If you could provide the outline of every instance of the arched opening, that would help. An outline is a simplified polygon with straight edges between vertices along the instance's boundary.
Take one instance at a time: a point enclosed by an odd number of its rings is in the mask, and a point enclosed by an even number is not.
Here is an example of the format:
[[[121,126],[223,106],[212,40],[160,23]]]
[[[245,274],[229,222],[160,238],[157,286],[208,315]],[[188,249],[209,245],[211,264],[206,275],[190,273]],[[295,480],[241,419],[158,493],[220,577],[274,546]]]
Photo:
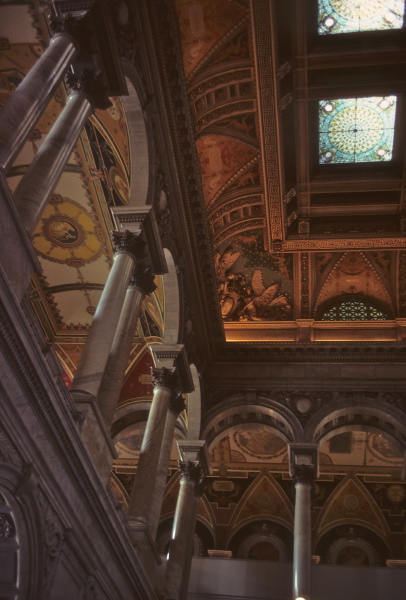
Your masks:
[[[278,562],[287,562],[292,560],[293,552],[293,533],[276,521],[265,520],[256,520],[245,525],[234,533],[228,544],[228,549],[231,550],[234,558]]]
[[[393,318],[391,309],[383,303],[375,299],[363,294],[344,294],[336,296],[321,304],[317,312],[316,319],[322,321],[373,321],[388,320]]]

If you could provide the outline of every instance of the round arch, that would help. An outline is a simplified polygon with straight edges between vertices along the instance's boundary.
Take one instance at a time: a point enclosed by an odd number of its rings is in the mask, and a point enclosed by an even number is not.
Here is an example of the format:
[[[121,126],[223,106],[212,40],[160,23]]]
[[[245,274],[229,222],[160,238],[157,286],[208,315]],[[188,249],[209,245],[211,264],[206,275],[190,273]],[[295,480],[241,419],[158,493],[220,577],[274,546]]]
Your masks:
[[[196,440],[200,438],[201,420],[201,394],[199,374],[195,365],[191,363],[190,369],[194,386],[194,391],[188,394],[188,420],[187,439],[191,439]]]
[[[262,427],[267,426],[273,433],[281,438],[288,443],[291,442],[301,441],[303,437],[303,430],[298,419],[281,405],[271,400],[258,398],[256,404],[246,404],[245,397],[235,396],[221,402],[219,406],[209,411],[205,424],[202,431],[202,439],[206,440],[208,444],[212,444],[219,440],[226,430],[235,429],[241,429],[242,425],[248,425],[260,424]]]
[[[227,539],[226,548],[232,550],[234,558],[255,558],[249,555],[255,544],[263,542],[268,542],[278,550],[279,556],[277,560],[281,562],[291,561],[293,557],[293,530],[289,527],[287,523],[281,521],[276,518],[271,519],[267,517],[260,519],[256,516],[247,519],[231,532]]]
[[[164,294],[165,298],[164,319],[164,333],[163,344],[168,345],[173,344],[177,344],[180,336],[180,297],[178,277],[176,266],[173,256],[169,249],[164,248],[164,253],[168,271],[164,276]]]
[[[356,405],[347,403],[343,405],[326,407],[317,412],[309,421],[305,429],[305,440],[313,443],[323,442],[340,433],[357,430],[383,434],[403,453],[406,448],[406,430],[405,415],[395,407],[376,402],[372,405]]]
[[[144,108],[148,100],[139,75],[130,61],[122,57],[122,65],[128,89],[129,95],[120,97],[126,116],[129,135],[131,176],[130,181],[130,193],[129,206],[143,206],[152,204],[155,191],[155,167],[155,159],[152,141],[153,137],[150,125],[145,117]]]

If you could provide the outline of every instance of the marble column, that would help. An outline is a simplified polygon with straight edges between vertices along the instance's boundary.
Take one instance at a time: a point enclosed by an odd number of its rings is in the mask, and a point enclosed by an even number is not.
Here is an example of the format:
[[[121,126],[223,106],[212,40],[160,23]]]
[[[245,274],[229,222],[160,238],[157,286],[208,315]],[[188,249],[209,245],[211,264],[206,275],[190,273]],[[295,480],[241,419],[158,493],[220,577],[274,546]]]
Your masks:
[[[65,19],[59,19],[56,35],[52,38],[48,47],[19,85],[0,113],[0,166],[7,173],[19,151],[33,128],[45,109],[57,87],[62,80],[68,66],[79,54],[79,45],[74,36],[80,30],[80,20],[69,17]]]
[[[60,178],[79,136],[89,117],[93,112],[95,108],[106,109],[111,105],[103,85],[91,71],[84,71],[78,76],[70,75],[67,79],[74,91],[69,95],[65,106],[40,148],[14,193],[13,198],[25,229],[32,235],[40,219],[44,209]]]
[[[196,510],[195,489],[198,484],[202,482],[202,470],[198,463],[190,461],[187,462],[179,461],[180,487],[175,514],[169,551],[165,574],[163,596],[165,600],[181,600],[182,595],[182,591],[185,587],[185,574],[188,563],[187,552],[191,553],[191,549],[193,545],[194,528],[196,516]]]
[[[168,470],[173,442],[176,423],[178,418],[182,411],[186,408],[183,396],[181,393],[171,395],[169,403],[169,409],[167,414],[160,455],[154,491],[149,516],[151,535],[154,540],[156,539],[163,500],[165,492]]]
[[[75,93],[70,95],[64,108],[29,167],[13,195],[19,215],[26,230],[32,235],[39,221],[45,207],[58,182],[75,144],[88,118],[93,111],[93,104],[90,97],[82,93]]]
[[[300,598],[304,600],[310,600],[311,588],[312,543],[311,512],[311,492],[314,479],[314,475],[315,469],[314,465],[302,464],[297,464],[292,468],[296,494],[295,499],[294,542],[293,575],[293,583],[294,599]]]
[[[154,277],[149,268],[139,263],[133,270],[126,296],[106,366],[98,395],[98,406],[106,427],[110,429],[124,380],[126,370],[139,318],[142,303],[145,297],[155,290]]]
[[[190,529],[191,533],[187,541],[186,556],[182,579],[182,583],[180,595],[180,600],[186,600],[188,591],[194,548],[197,514],[199,502],[204,491],[204,476],[199,481],[195,486],[193,500],[191,523]]]
[[[288,443],[289,472],[294,481],[296,493],[295,506],[294,539],[293,584],[293,599],[310,600],[311,586],[312,544],[311,509],[311,491],[314,480],[319,475],[319,450],[317,444],[303,443]]]
[[[153,497],[163,438],[165,425],[170,399],[179,380],[175,368],[151,368],[153,378],[154,392],[146,428],[143,439],[136,473],[129,502],[128,513],[131,528],[138,531],[142,528],[150,528],[150,510]]]
[[[74,395],[78,393],[97,398],[100,386],[116,332],[131,275],[137,260],[142,260],[145,243],[141,238],[141,231],[138,235],[125,231],[124,233],[112,232],[115,255],[114,261],[101,297],[97,307],[84,349],[80,358],[72,386],[71,391]]]

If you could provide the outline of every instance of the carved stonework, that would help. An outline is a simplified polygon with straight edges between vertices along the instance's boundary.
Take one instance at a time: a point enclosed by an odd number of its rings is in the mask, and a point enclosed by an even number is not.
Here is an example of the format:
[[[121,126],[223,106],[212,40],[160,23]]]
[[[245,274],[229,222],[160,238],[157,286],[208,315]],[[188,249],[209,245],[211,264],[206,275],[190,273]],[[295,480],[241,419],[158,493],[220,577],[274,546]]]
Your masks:
[[[301,318],[305,319],[310,317],[310,311],[309,288],[309,253],[301,253],[301,265],[300,263],[301,270]]]
[[[144,248],[146,243],[141,237],[141,232],[133,233],[127,230],[123,232],[112,231],[111,236],[113,245],[114,253],[117,254],[121,252],[126,252],[132,254],[137,260],[141,260],[144,256]]]
[[[0,462],[8,463],[20,469],[22,468],[23,462],[20,456],[15,447],[10,440],[6,434],[3,429],[0,428]]]
[[[84,42],[86,45],[86,39],[83,34],[85,17],[80,18],[74,17],[70,14],[64,15],[59,15],[51,14],[48,18],[50,28],[53,35],[58,34],[66,34],[72,36],[81,44],[81,50]]]
[[[0,539],[4,539],[14,537],[15,533],[15,528],[14,528],[12,523],[11,522],[11,518],[9,514],[1,513],[0,514]]]
[[[68,72],[66,76],[66,83],[73,91],[82,92],[91,98],[95,108],[105,110],[113,105],[112,104],[107,95],[107,91],[101,80],[100,74],[92,72],[92,71],[85,69],[78,75]]]
[[[185,480],[193,482],[196,487],[200,483],[203,478],[203,474],[200,465],[192,461],[188,461],[186,462],[182,461],[178,461],[178,469],[181,480]]]
[[[178,380],[176,368],[168,368],[164,367],[160,368],[151,367],[152,381],[154,388],[166,388],[173,391],[177,387]]]
[[[299,484],[303,484],[312,486],[314,482],[314,465],[301,464],[297,465],[297,464],[292,467],[293,475],[293,480],[295,485]]]
[[[55,510],[53,508],[43,492],[39,489],[37,494],[38,502],[43,520],[44,532],[45,557],[44,564],[43,591],[43,597],[46,597],[53,578],[60,555],[64,544],[65,536],[64,530]]]
[[[194,493],[195,498],[196,498],[200,499],[203,494],[205,490],[205,477],[201,476],[197,483],[195,484]]]
[[[186,406],[183,395],[182,393],[178,393],[172,395],[169,402],[169,410],[178,416],[179,415],[185,410]]]
[[[157,287],[154,282],[154,275],[149,267],[139,266],[138,265],[134,268],[129,284],[130,286],[134,286],[139,288],[143,291],[145,295],[149,295],[156,290]]]
[[[399,317],[406,317],[406,251],[402,250],[399,254],[399,270],[398,274],[399,290]]]

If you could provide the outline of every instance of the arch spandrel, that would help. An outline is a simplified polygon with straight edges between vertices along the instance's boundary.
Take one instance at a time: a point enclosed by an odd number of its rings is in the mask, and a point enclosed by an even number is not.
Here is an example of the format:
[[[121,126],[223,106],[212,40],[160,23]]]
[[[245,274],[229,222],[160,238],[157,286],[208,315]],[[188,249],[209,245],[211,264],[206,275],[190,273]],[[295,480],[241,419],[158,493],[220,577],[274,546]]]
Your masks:
[[[289,499],[276,480],[268,473],[260,475],[255,479],[242,498],[230,524],[230,529],[234,535],[236,531],[245,524],[256,519],[273,519],[288,526],[289,528],[293,528],[294,511]]]
[[[327,530],[337,525],[344,523],[358,523],[373,529],[385,536],[389,533],[387,524],[378,506],[370,493],[355,476],[347,476],[338,486],[323,508],[315,527],[316,537],[319,540]]]

